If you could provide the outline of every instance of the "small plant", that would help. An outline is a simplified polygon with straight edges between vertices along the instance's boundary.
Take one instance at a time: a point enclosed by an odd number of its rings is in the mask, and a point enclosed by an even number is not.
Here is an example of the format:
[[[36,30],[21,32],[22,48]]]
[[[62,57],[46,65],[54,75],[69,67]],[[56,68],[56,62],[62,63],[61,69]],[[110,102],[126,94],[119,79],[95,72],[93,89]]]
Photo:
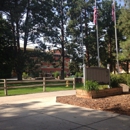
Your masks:
[[[80,72],[76,72],[75,75],[75,77],[82,77],[83,75],[84,74]]]
[[[99,90],[99,86],[98,82],[90,80],[87,80],[84,88],[86,91]]]
[[[83,73],[79,72],[78,75],[78,77],[83,77]]]
[[[57,71],[53,73],[54,77],[57,78],[58,78],[59,74],[59,72]]]
[[[22,78],[27,79],[29,77],[27,73],[23,72],[22,77]]]
[[[76,79],[78,76],[78,72],[76,72],[75,75]]]

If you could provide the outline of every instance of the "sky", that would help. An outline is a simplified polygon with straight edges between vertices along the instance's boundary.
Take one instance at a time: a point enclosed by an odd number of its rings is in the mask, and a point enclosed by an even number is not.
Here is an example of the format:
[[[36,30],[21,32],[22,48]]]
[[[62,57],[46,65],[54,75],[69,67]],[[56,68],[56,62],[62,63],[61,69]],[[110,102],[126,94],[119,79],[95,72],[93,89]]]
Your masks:
[[[120,5],[124,6],[124,0],[115,0],[119,3],[117,4],[122,4]]]

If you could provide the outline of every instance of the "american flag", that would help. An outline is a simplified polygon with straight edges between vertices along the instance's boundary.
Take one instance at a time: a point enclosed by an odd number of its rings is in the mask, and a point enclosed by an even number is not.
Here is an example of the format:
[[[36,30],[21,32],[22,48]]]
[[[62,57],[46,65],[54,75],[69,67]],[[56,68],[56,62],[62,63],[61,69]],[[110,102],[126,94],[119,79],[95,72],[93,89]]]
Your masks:
[[[112,21],[115,21],[115,5],[114,4],[116,3],[113,3],[112,6]]]
[[[96,24],[97,24],[97,8],[95,6],[94,10],[93,19],[93,23]]]

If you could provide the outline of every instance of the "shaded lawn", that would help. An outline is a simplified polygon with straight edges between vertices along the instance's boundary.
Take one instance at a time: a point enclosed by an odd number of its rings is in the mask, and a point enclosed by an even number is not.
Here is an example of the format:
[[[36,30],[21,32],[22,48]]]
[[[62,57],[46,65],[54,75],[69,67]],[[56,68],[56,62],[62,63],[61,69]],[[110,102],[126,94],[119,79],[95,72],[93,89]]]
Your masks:
[[[35,86],[37,87],[25,88],[20,88],[10,89],[9,88],[8,93],[9,97],[11,95],[18,95],[27,94],[36,93],[43,92],[43,87],[41,86]],[[49,86],[51,87],[47,86],[46,88],[46,92],[60,91],[67,90],[73,90],[73,86],[71,85],[67,87],[65,86]],[[76,88],[82,88],[83,84],[81,83],[77,83],[76,86]],[[5,90],[0,90],[0,96],[5,96],[4,91]],[[19,85],[21,85],[20,83]]]

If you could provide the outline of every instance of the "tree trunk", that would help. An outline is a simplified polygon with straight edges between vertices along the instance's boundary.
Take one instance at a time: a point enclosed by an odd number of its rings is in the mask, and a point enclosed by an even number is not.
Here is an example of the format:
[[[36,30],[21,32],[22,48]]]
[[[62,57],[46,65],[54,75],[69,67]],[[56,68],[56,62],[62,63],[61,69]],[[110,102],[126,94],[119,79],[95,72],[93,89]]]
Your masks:
[[[22,71],[23,73],[25,63],[26,57],[25,53],[23,51],[19,50],[20,51],[17,51],[15,62],[15,66],[17,75],[17,79],[19,80],[22,80]]]
[[[63,16],[63,5],[62,7],[63,1],[61,1],[61,17],[62,15],[61,20],[61,24],[62,22],[61,29],[61,47],[62,45],[61,52],[61,79],[64,79],[64,29]]]
[[[17,80],[22,80],[22,72],[21,71],[17,71]]]

